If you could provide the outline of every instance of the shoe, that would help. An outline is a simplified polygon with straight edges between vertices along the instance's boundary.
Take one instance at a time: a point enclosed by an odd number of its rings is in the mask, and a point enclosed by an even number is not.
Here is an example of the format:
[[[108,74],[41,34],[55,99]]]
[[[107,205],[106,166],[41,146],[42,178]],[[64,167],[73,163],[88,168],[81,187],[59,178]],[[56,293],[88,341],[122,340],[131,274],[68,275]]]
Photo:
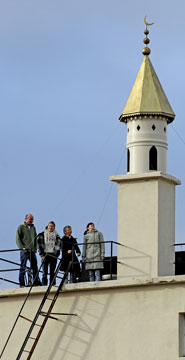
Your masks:
[[[33,286],[42,286],[42,284],[39,278],[35,280],[33,284]]]

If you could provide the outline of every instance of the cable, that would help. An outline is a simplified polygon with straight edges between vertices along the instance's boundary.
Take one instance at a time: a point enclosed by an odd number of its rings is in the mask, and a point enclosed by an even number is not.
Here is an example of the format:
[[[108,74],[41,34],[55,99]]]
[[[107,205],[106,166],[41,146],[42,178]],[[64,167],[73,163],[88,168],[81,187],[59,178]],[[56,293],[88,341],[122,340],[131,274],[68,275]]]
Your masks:
[[[182,142],[185,146],[185,141],[184,140],[174,127],[171,123],[171,126],[174,131],[179,138]]]
[[[69,187],[68,191],[65,192],[65,194],[61,200],[55,207],[53,210],[53,212],[62,204],[72,191],[78,184],[81,179],[88,171],[89,170],[87,166],[86,168],[83,169],[83,171],[81,171],[79,176],[77,177],[73,184]],[[91,163],[96,159],[97,155],[99,155],[102,150],[107,143],[109,143],[110,139],[112,139],[114,134],[115,134],[118,128],[119,124],[119,122],[116,127],[114,132],[111,131],[111,135],[110,133],[104,142],[94,154],[92,155],[90,160],[88,161]]]
[[[113,185],[113,181],[111,184],[105,200],[103,207],[101,212],[97,223],[97,228],[99,224],[101,219],[106,206],[106,205],[111,193]],[[121,163],[126,150],[126,148],[123,153],[124,154],[122,154],[117,167],[115,172],[117,175],[118,169],[119,171],[120,165]]]

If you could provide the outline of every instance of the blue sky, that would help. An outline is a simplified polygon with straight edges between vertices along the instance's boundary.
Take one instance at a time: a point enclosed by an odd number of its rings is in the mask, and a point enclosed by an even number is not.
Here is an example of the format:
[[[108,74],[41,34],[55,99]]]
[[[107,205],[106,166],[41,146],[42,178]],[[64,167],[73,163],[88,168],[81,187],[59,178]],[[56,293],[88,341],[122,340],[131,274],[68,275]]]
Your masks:
[[[1,249],[15,248],[15,234],[18,224],[23,223],[25,213],[33,213],[38,233],[51,220],[55,221],[58,232],[62,235],[63,225],[72,224],[74,234],[80,243],[86,224],[93,220],[98,229],[102,231],[106,240],[117,240],[117,186],[109,181],[110,175],[126,173],[126,126],[118,121],[143,59],[144,18],[147,14],[147,21],[156,23],[150,28],[151,52],[150,58],[176,116],[174,123],[168,126],[168,172],[181,180],[183,184],[177,188],[176,207],[176,242],[185,241],[184,201],[185,197],[184,177],[185,131],[184,111],[185,55],[185,47],[183,42],[185,27],[185,0],[176,2],[168,1],[104,0],[100,1],[26,0],[8,0],[0,2],[0,158],[1,185],[0,189],[1,233]],[[9,286],[0,282],[0,287]],[[18,260],[14,252],[13,259]]]

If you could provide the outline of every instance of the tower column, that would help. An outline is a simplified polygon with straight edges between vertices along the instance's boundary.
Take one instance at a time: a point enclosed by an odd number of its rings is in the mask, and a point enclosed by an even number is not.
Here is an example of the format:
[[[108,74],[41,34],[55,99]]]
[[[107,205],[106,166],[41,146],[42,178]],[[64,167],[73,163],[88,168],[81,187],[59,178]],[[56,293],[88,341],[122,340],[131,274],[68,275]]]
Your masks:
[[[167,173],[167,151],[168,147],[167,136],[167,126],[174,120],[175,115],[149,58],[150,50],[147,45],[150,41],[147,37],[149,33],[147,26],[152,24],[147,23],[145,17],[144,21],[146,26],[144,33],[146,35],[144,42],[146,46],[142,51],[144,58],[129,96],[119,120],[127,125],[127,175],[119,175],[111,177],[111,181],[118,183],[118,241],[124,245],[118,247],[118,277],[140,277],[147,276],[154,277],[168,275],[174,275],[175,271],[174,260],[175,262],[175,250],[174,246],[175,238],[175,186],[180,184],[180,181]]]
[[[167,172],[167,151],[168,147],[167,138],[167,123],[166,119],[157,119],[151,116],[151,117],[142,118],[134,120],[127,120],[127,148],[129,151],[129,161],[130,163],[128,172],[133,173],[140,173],[147,172],[153,170]]]
[[[125,246],[118,246],[118,278],[129,277],[140,277],[147,276],[154,277],[168,275],[174,275],[175,269],[174,263],[175,259],[174,240],[175,242],[175,186],[181,183],[175,177],[159,172],[137,174],[111,176],[110,180],[118,183],[118,241]]]

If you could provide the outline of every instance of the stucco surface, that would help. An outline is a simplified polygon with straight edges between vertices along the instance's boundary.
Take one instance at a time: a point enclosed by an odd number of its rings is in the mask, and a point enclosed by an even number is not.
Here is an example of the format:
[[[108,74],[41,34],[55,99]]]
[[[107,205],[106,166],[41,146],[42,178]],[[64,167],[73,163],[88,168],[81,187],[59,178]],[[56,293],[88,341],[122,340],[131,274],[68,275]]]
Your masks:
[[[177,179],[167,174],[159,172],[151,172],[142,174],[119,176],[111,177],[111,180],[118,183],[118,241],[125,246],[118,246],[118,278],[129,276],[152,276],[173,275],[175,270],[174,265],[175,252],[174,248],[175,238],[175,185],[180,183]]]
[[[50,360],[71,360],[75,359],[88,360],[114,359],[141,360],[145,359],[154,360],[174,360],[179,359],[179,314],[185,312],[185,275],[176,277],[169,277],[137,279],[110,281],[92,284],[86,283],[67,285],[58,299],[53,311],[78,314],[75,316],[58,316],[59,320],[53,320],[49,319],[41,338],[32,358]],[[1,328],[0,347],[2,348],[26,294],[25,289],[11,291],[0,291],[0,308]],[[17,324],[11,340],[2,358],[4,360],[15,359],[30,323],[21,318]],[[33,318],[37,307],[42,299],[44,288],[34,289],[24,311],[25,316]]]

